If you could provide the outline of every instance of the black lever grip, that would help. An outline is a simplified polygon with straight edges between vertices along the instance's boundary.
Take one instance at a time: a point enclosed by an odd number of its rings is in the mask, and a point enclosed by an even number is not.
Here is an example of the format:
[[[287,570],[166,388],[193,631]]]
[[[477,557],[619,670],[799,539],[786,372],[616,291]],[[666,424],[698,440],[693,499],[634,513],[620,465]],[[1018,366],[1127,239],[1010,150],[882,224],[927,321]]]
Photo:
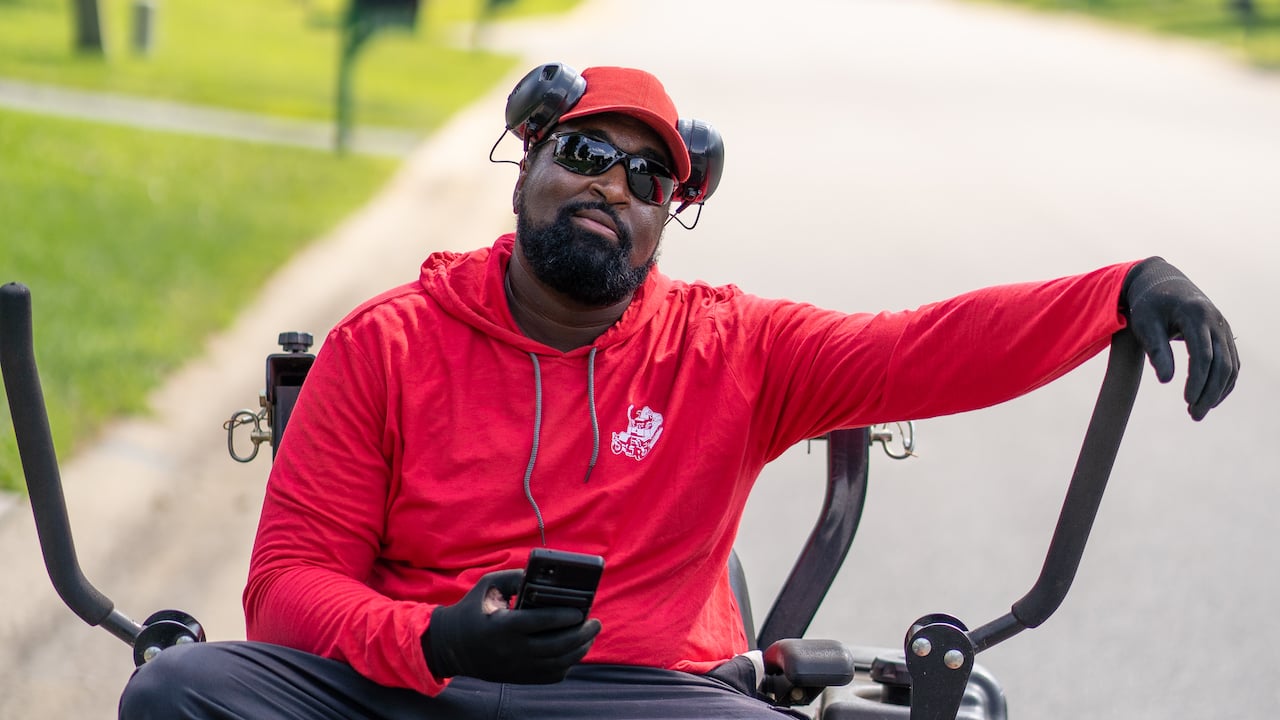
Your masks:
[[[1031,590],[1013,605],[1009,614],[971,632],[969,636],[978,650],[985,649],[1025,629],[1038,627],[1061,605],[1075,577],[1123,437],[1142,377],[1144,356],[1136,338],[1126,329],[1113,336],[1106,372],[1046,557],[1041,573]]]
[[[100,625],[132,646],[141,629],[139,625],[116,611],[112,602],[85,578],[77,558],[46,408],[34,357],[31,296],[28,287],[18,283],[8,283],[0,288],[0,366],[38,535],[47,570],[57,593],[71,610],[89,625]]]

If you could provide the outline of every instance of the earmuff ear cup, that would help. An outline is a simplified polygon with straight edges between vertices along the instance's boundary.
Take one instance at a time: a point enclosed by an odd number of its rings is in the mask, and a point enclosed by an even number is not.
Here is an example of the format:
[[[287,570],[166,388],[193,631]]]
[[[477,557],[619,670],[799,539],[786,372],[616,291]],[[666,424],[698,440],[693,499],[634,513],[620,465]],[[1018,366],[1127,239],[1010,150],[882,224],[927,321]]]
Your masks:
[[[561,63],[547,63],[532,70],[517,84],[508,97],[505,110],[506,127],[530,146],[541,140],[547,129],[555,125],[559,118],[576,104],[586,91],[586,81],[574,69]]]
[[[705,121],[681,118],[676,125],[689,152],[691,164],[691,171],[689,177],[678,189],[676,197],[681,203],[681,209],[689,205],[703,202],[710,197],[718,186],[723,171],[724,157],[724,145],[722,137],[716,129]]]

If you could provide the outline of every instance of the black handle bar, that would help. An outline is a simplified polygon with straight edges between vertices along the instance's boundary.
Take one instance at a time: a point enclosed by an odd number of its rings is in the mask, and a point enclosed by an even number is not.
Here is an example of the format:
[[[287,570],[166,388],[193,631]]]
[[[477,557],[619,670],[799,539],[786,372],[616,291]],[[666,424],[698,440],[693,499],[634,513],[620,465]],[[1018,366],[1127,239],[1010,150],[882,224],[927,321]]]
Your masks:
[[[1125,329],[1113,336],[1106,372],[1040,576],[1029,592],[1012,606],[1010,613],[969,633],[976,650],[983,650],[1025,629],[1038,627],[1056,611],[1064,599],[1075,577],[1125,431],[1142,376],[1144,355],[1135,337]]]
[[[73,540],[46,408],[34,357],[30,291],[20,283],[9,283],[0,288],[0,365],[37,530],[47,569],[56,591],[71,610],[89,625],[100,626],[132,646],[143,627],[115,609],[113,603],[86,579],[79,564]]]
[[[939,720],[956,718],[974,665],[974,655],[1029,628],[1038,627],[1059,608],[1074,580],[1129,418],[1142,375],[1143,355],[1136,338],[1126,330],[1113,335],[1107,369],[1039,578],[1028,593],[1012,605],[1011,612],[970,632],[961,621],[949,615],[935,614],[919,618],[909,630],[904,645],[906,672],[910,686],[910,720]]]

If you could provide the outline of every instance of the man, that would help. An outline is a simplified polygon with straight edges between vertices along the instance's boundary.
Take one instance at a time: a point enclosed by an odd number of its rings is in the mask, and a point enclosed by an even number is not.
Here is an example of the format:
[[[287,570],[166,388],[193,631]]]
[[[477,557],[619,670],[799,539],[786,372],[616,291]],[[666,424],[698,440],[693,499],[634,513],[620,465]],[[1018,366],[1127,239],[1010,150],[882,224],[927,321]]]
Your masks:
[[[1172,337],[1185,338],[1190,357],[1185,397],[1197,421],[1231,392],[1239,365],[1230,330],[1220,313],[1186,277],[1158,257],[1047,282],[984,289],[910,312],[849,315],[665,277],[653,267],[671,205],[698,172],[674,105],[654,76],[627,68],[592,68],[581,74],[558,67],[530,74],[549,81],[568,72],[568,100],[545,117],[512,96],[507,125],[526,141],[513,198],[518,230],[482,250],[429,256],[417,282],[391,290],[357,308],[330,333],[306,382],[270,479],[244,597],[249,641],[174,647],[138,671],[121,700],[121,718],[777,717],[727,666],[747,645],[725,567],[746,497],[761,468],[793,444],[831,429],[965,411],[1008,400],[1052,380],[1098,352],[1126,324],[1138,335],[1162,382],[1173,377]],[[510,609],[530,548],[545,547],[602,555],[607,562],[590,618],[571,608]]]

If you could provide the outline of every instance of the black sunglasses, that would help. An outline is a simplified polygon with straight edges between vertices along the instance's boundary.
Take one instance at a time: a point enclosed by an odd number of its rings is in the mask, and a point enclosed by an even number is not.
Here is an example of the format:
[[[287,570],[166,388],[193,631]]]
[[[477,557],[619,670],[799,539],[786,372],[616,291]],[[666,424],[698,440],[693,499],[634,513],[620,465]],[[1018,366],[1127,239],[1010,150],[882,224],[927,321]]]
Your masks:
[[[562,167],[579,175],[594,176],[602,174],[619,162],[624,161],[628,186],[633,194],[642,201],[654,205],[663,205],[671,199],[675,190],[676,182],[671,171],[662,164],[650,158],[624,152],[608,142],[577,132],[552,134],[547,140],[554,140],[552,155],[555,162]]]

